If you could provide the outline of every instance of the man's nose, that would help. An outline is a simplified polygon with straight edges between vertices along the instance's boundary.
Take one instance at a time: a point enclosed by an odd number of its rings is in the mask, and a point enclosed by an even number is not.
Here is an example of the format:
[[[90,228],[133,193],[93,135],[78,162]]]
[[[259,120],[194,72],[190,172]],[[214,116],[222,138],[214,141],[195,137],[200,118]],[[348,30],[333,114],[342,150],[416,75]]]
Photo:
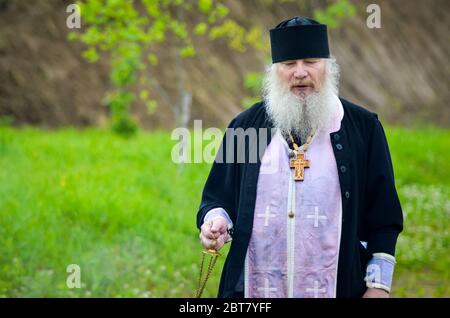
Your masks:
[[[306,77],[307,77],[308,74],[302,62],[303,61],[297,61],[295,66],[294,77],[302,79]]]

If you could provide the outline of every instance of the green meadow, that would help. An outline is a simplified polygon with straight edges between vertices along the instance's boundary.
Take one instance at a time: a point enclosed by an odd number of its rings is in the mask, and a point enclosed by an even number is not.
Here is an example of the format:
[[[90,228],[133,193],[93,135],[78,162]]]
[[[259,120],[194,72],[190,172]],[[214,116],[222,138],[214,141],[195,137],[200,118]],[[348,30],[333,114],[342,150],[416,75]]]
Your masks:
[[[192,297],[197,286],[201,254],[195,220],[203,186],[210,168],[209,164],[187,164],[182,167],[171,162],[171,151],[175,143],[167,132],[141,132],[135,138],[124,139],[105,130],[95,129],[82,130],[68,129],[48,131],[39,129],[1,127],[0,132],[0,297]],[[396,181],[405,217],[405,231],[401,234],[397,247],[397,260],[392,297],[450,297],[450,281],[449,233],[450,225],[450,131],[436,128],[412,129],[390,127],[386,129],[396,176]],[[81,269],[81,288],[68,289],[66,282],[68,275],[66,269],[69,264],[78,264]],[[221,268],[225,259],[222,255],[203,296],[212,297],[216,295]],[[221,251],[226,254],[228,246]]]

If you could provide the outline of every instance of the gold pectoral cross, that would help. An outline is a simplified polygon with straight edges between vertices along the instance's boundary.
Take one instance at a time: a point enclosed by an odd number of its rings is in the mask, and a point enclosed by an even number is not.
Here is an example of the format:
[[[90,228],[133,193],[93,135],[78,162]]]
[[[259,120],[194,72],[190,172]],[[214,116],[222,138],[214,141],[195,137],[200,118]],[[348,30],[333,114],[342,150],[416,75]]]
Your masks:
[[[294,180],[299,181],[303,181],[304,179],[304,169],[310,167],[309,164],[309,160],[305,160],[305,154],[304,152],[300,152],[298,153],[297,153],[295,158],[290,160],[290,166],[291,168],[295,168],[294,179]]]

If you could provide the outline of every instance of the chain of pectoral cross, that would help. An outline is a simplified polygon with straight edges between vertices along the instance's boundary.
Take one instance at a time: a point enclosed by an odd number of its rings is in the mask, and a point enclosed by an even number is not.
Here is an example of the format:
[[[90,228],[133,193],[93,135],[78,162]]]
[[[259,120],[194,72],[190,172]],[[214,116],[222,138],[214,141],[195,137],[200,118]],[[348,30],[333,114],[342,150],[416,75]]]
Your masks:
[[[312,141],[312,136],[309,136],[306,143],[304,144],[302,148],[299,147],[291,133],[288,134],[292,143],[292,157],[290,160],[290,167],[295,169],[294,174],[294,180],[299,181],[304,181],[304,169],[310,167],[309,162],[305,157],[305,153]]]

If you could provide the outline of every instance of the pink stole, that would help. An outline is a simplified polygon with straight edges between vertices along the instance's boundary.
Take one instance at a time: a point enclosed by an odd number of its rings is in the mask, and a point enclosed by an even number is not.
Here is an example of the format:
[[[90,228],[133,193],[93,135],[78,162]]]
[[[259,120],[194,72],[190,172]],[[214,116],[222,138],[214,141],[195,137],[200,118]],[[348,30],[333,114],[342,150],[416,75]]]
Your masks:
[[[293,171],[290,167],[288,153],[288,145],[279,132],[274,135],[263,156],[258,182],[252,234],[248,248],[245,262],[244,289],[245,297],[253,298],[262,297],[276,298],[331,297],[336,297],[337,268],[340,242],[342,213],[341,194],[337,168],[329,134],[339,130],[344,110],[339,99],[335,96],[336,110],[331,119],[330,127],[316,135],[306,152],[306,158],[310,163],[310,167],[305,169],[304,181],[293,181]],[[289,217],[290,210],[294,213],[294,217]]]

